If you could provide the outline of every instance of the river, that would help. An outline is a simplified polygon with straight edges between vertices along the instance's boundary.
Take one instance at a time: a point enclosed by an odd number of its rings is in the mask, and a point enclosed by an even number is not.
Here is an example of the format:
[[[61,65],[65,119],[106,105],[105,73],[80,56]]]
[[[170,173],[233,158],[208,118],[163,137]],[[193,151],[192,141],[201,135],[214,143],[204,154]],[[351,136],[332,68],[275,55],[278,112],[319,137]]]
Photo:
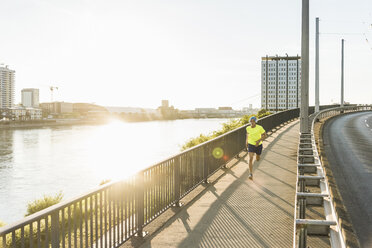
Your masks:
[[[27,203],[40,198],[44,195],[53,195],[62,192],[66,200],[95,188],[99,185],[101,181],[106,179],[117,180],[123,179],[139,170],[150,166],[156,162],[160,161],[179,152],[181,145],[190,138],[197,136],[201,133],[206,134],[221,128],[221,124],[228,119],[189,119],[187,120],[159,121],[136,123],[129,123],[114,121],[104,125],[52,127],[35,129],[0,130],[0,220],[4,222],[9,223],[22,219],[26,211]]]

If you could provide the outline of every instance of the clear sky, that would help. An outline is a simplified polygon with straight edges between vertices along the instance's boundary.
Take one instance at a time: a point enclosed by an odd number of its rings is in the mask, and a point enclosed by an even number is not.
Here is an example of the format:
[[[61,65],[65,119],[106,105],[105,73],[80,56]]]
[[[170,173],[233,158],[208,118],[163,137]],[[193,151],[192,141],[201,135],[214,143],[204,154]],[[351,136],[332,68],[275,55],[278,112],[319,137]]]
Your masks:
[[[0,62],[8,65],[16,71],[16,103],[20,102],[20,92],[22,88],[40,88],[40,101],[50,101],[49,85],[58,86],[59,90],[54,93],[54,100],[78,102],[92,102],[103,105],[157,108],[162,99],[169,99],[171,104],[180,109],[192,109],[196,107],[208,107],[231,106],[235,108],[245,107],[252,103],[255,108],[260,106],[260,82],[261,57],[267,55],[294,55],[301,54],[301,0],[263,0],[259,1],[245,0],[108,0],[1,0],[0,17]],[[310,104],[314,104],[314,57],[315,17],[320,17],[320,76],[321,104],[339,102],[340,90],[341,39],[345,37],[345,100],[355,103],[372,103],[372,0],[310,0]]]

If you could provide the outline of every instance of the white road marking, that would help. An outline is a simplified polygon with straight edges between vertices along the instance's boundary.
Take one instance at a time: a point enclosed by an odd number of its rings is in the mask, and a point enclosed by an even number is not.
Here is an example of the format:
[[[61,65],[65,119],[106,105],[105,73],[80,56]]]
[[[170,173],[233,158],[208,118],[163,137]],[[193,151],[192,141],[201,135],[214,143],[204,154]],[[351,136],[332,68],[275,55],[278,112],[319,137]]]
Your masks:
[[[367,124],[366,125],[369,129],[369,125]]]

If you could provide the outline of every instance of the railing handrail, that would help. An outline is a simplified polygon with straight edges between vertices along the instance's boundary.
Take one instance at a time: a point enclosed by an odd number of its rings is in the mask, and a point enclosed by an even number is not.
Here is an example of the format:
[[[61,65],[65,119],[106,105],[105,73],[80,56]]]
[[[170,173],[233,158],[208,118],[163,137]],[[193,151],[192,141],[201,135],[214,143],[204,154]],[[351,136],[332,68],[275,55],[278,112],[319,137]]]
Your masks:
[[[372,106],[372,105],[358,105],[354,106],[350,106],[338,107],[326,109],[322,110],[315,114],[313,121],[312,119],[311,132],[313,132],[315,123],[319,115],[323,114],[323,113],[337,110],[341,110],[350,109],[358,107],[368,107]]]

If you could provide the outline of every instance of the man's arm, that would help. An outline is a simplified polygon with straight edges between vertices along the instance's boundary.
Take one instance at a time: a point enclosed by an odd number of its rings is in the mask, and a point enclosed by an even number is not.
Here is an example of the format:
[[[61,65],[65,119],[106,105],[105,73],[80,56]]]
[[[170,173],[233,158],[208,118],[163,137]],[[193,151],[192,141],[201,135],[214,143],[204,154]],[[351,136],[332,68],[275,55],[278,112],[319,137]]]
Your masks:
[[[266,132],[264,132],[261,136],[261,141],[264,141],[266,138]]]
[[[256,146],[258,146],[260,142],[265,140],[266,136],[266,132],[265,132],[261,134],[261,138],[257,141],[256,142]]]

